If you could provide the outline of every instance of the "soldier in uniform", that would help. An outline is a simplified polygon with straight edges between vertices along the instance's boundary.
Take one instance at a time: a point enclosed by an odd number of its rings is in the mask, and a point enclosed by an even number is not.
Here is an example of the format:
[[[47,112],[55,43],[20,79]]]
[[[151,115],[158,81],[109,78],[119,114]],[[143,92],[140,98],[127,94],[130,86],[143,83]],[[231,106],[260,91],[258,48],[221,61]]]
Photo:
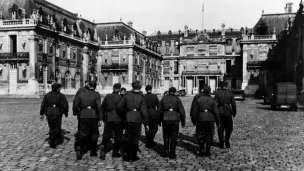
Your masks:
[[[127,92],[125,87],[122,87],[120,91],[120,95],[123,97],[126,93]]]
[[[84,87],[79,88],[74,97],[73,103],[73,107],[76,100],[81,94],[81,93],[85,92],[88,88],[89,81],[86,80],[85,83]],[[79,139],[79,122],[78,125],[77,131],[74,136],[75,138],[74,148],[76,152],[76,150],[78,145]],[[76,116],[77,116],[77,120],[79,121],[79,119],[77,115],[78,113],[79,115],[80,111],[74,111],[73,109],[73,115]]]
[[[106,95],[102,103],[102,110],[103,120],[105,124],[104,129],[102,144],[100,151],[100,159],[105,160],[105,150],[112,136],[112,135],[114,131],[115,137],[114,144],[113,148],[112,157],[121,157],[121,155],[119,152],[119,148],[122,142],[122,118],[121,113],[118,109],[117,107],[122,98],[119,94],[121,86],[120,82],[113,85],[113,93],[111,94]]]
[[[199,156],[204,156],[208,157],[212,154],[210,152],[213,139],[214,125],[214,121],[216,124],[218,128],[219,126],[219,117],[217,105],[216,101],[210,96],[211,87],[207,86],[203,88],[203,96],[202,96],[195,101],[193,101],[193,108],[191,108],[191,119],[194,125],[196,125],[196,133],[199,144]],[[204,154],[205,145],[206,143],[206,150]]]
[[[126,92],[125,95],[129,94],[133,94],[132,93],[134,89],[134,87],[137,83],[138,84],[140,85],[140,81],[136,80],[137,81],[133,81],[131,85],[132,85],[132,90]],[[141,96],[142,94],[142,97],[144,97],[143,92],[140,90],[139,92]]]
[[[140,93],[141,85],[137,84],[134,85],[134,90],[124,96],[118,105],[118,107],[121,111],[125,111],[126,115],[126,129],[124,137],[125,147],[125,153],[123,157],[124,162],[125,161],[136,161],[140,159],[137,155],[138,147],[138,142],[141,135],[141,131],[142,123],[144,124],[146,131],[148,131],[148,116],[146,103],[144,99]]]
[[[96,82],[92,81],[90,82],[89,83],[88,90],[82,93],[76,100],[73,107],[75,111],[79,110],[80,111],[79,118],[79,145],[77,148],[77,160],[81,160],[84,153],[84,147],[86,143],[89,139],[91,149],[90,150],[90,156],[97,156],[97,144],[99,133],[98,126],[98,122],[102,120],[101,109],[101,100],[99,92],[95,92],[96,86]]]
[[[45,114],[46,115],[48,123],[50,129],[49,134],[49,139],[50,147],[52,148],[56,148],[56,146],[63,142],[63,138],[61,134],[61,132],[62,116],[65,115],[65,117],[68,117],[68,110],[69,108],[67,100],[65,96],[61,93],[60,92],[61,88],[61,84],[57,83],[53,83],[52,86],[52,91],[48,93],[45,95],[41,105],[40,116],[41,114],[41,119],[43,119]]]
[[[148,113],[149,119],[149,131],[147,132],[146,133],[147,142],[146,147],[148,148],[152,148],[154,147],[156,143],[154,141],[155,136],[158,130],[158,125],[160,121],[159,113],[157,111],[160,107],[160,103],[158,98],[156,95],[152,94],[152,87],[151,85],[147,85],[145,89],[146,89],[147,94],[144,97],[145,101],[146,101]]]
[[[222,148],[224,147],[224,142],[225,142],[225,146],[230,149],[230,138],[233,128],[233,121],[232,116],[235,117],[237,112],[236,110],[236,106],[234,96],[231,92],[228,91],[228,83],[226,82],[221,82],[222,88],[222,90],[216,93],[215,98],[218,104],[219,113],[220,117],[220,127],[218,131],[218,135],[220,144],[219,147]],[[225,133],[225,141],[224,139],[224,131]]]
[[[175,150],[176,150],[177,141],[179,130],[179,123],[180,121],[183,128],[185,125],[185,111],[182,103],[180,99],[176,96],[175,97],[176,88],[172,86],[169,90],[169,95],[162,98],[160,104],[161,102],[160,108],[161,118],[163,130],[164,150],[164,157],[167,157],[169,154],[169,158],[172,159],[176,158]]]

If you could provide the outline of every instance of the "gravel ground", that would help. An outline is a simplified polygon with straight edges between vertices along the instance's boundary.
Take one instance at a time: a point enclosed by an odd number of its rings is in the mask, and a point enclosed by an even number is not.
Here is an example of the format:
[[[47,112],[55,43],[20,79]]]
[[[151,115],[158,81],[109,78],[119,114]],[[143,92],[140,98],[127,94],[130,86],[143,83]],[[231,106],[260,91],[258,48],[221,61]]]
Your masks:
[[[234,120],[234,130],[231,139],[231,149],[220,149],[215,146],[212,149],[212,156],[208,158],[198,157],[196,151],[198,146],[194,136],[195,128],[191,123],[189,115],[189,110],[193,96],[191,97],[180,97],[187,113],[187,118],[186,127],[180,129],[180,133],[177,150],[177,159],[171,160],[161,157],[162,153],[162,133],[161,129],[157,132],[156,140],[158,144],[154,149],[147,149],[144,147],[145,137],[141,138],[139,156],[141,160],[133,163],[123,162],[121,158],[115,159],[111,159],[111,152],[107,153],[107,157],[105,161],[90,157],[87,153],[80,162],[76,160],[76,155],[73,149],[74,140],[74,136],[77,126],[76,118],[69,113],[69,117],[63,119],[63,130],[65,138],[64,144],[57,147],[57,149],[50,149],[46,140],[48,136],[48,127],[46,121],[40,121],[39,114],[41,99],[0,99],[0,170],[35,170],[39,171],[50,170],[153,170],[220,170],[304,170],[304,145],[303,141],[304,137],[303,129],[304,115],[303,108],[300,108],[298,112],[293,112],[285,110],[280,110],[272,111],[269,105],[263,105],[259,100],[248,99],[244,102],[237,102],[238,113]],[[69,97],[70,107],[73,100]],[[213,138],[217,142],[217,135]],[[99,128],[102,134],[103,127]]]

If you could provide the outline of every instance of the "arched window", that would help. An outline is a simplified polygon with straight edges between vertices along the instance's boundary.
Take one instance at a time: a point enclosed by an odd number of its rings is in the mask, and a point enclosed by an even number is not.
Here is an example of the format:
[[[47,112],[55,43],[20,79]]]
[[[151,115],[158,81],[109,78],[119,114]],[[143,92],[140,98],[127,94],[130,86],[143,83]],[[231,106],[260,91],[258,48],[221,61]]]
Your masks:
[[[61,83],[61,74],[59,69],[56,69],[55,74],[55,81],[59,83]]]

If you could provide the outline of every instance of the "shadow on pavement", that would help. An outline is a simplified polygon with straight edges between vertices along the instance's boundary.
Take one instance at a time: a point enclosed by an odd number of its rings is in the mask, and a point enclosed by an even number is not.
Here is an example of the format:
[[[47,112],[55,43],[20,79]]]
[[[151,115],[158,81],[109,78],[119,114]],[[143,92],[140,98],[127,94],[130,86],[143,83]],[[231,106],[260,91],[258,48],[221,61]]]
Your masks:
[[[163,156],[164,146],[163,144],[160,144],[156,142],[156,145],[150,150],[154,150],[158,155]],[[144,143],[144,146],[146,144],[147,140],[145,136],[143,134],[140,138],[140,141]]]
[[[179,134],[179,138],[180,142],[179,140],[178,145],[179,146],[187,150],[188,151],[192,152],[193,154],[198,156],[198,143],[196,139],[195,135],[191,136],[185,135],[181,133]],[[219,147],[219,142],[217,142],[213,141],[212,144],[213,147]]]

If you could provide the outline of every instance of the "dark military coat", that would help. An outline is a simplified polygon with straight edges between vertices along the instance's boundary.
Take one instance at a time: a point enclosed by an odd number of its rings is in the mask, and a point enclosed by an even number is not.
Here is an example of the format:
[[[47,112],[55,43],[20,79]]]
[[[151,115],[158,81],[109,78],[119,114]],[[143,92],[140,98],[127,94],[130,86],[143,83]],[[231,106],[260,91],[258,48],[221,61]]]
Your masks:
[[[44,114],[49,118],[53,116],[55,117],[64,114],[67,116],[69,107],[66,97],[61,93],[57,91],[51,91],[45,95],[41,105],[40,115],[44,115]]]
[[[83,87],[79,88],[74,97],[73,103],[73,107],[76,100],[81,94],[82,93],[86,91],[87,90],[86,87]],[[73,115],[77,115],[81,112],[79,111],[74,111],[74,108],[73,111]]]
[[[112,94],[108,94],[104,99],[101,106],[102,112],[102,114],[104,121],[110,121],[121,122],[122,120],[122,115],[120,111],[118,109],[118,105],[121,100],[123,97],[118,94],[120,93],[113,92]]]
[[[232,93],[227,90],[221,90],[215,94],[215,98],[218,104],[219,112],[220,115],[236,115],[237,111],[236,110],[236,106],[234,96]]]
[[[100,95],[99,93],[94,91],[95,90],[88,90],[80,94],[77,99],[76,99],[73,107],[74,111],[79,110],[80,112],[79,117],[82,118],[87,118],[98,119],[99,121],[102,120],[101,107],[101,100]]]
[[[194,101],[193,102],[193,106],[190,113],[191,113],[191,119],[194,124],[196,124],[201,121],[215,121],[217,125],[219,125],[220,117],[219,119],[219,114],[216,101],[209,95],[205,95],[200,97]]]
[[[161,117],[162,121],[181,121],[182,126],[185,126],[185,111],[183,105],[181,101],[177,96],[173,95],[167,95],[169,96],[164,96],[161,100],[160,109]]]
[[[147,93],[144,97],[145,101],[147,105],[148,115],[149,115],[149,119],[157,119],[161,118],[159,116],[159,112],[156,111],[159,110],[160,106],[160,104],[159,100],[157,96],[151,93]]]
[[[127,122],[144,123],[146,126],[148,123],[148,117],[147,108],[145,100],[142,95],[138,92],[133,91],[126,94],[119,103],[118,106],[119,110],[124,111],[125,114],[126,112],[126,116],[125,117]]]

